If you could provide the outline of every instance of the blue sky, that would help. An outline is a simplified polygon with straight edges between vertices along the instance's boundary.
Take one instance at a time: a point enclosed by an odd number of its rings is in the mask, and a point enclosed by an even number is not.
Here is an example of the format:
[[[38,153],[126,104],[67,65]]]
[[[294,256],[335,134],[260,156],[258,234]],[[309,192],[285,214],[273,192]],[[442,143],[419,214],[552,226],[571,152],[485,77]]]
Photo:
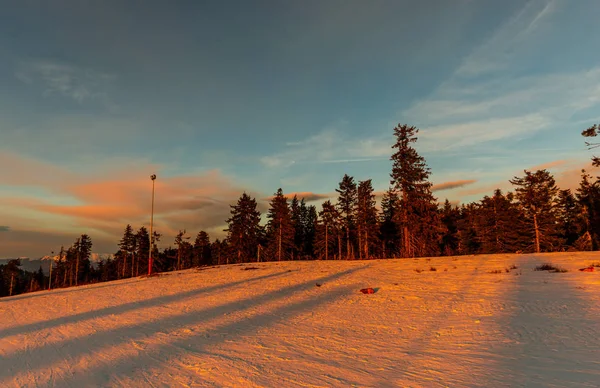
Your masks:
[[[312,198],[328,197],[346,172],[358,180],[372,178],[376,190],[385,190],[389,182],[392,128],[402,122],[421,128],[418,151],[428,159],[438,198],[467,202],[491,193],[494,187],[510,188],[508,180],[526,168],[549,167],[563,187],[573,187],[590,156],[579,133],[600,119],[600,31],[597,27],[600,3],[592,0],[471,1],[213,1],[116,1],[86,2],[65,0],[52,2],[23,1],[6,3],[0,16],[0,192],[0,256],[39,255],[73,241],[77,234],[88,233],[97,241],[97,251],[111,251],[126,222],[138,226],[148,224],[149,174],[157,172],[157,223],[168,243],[179,228],[195,233],[202,228],[218,236],[231,204],[244,189],[262,201],[282,186],[285,192],[304,192]]]

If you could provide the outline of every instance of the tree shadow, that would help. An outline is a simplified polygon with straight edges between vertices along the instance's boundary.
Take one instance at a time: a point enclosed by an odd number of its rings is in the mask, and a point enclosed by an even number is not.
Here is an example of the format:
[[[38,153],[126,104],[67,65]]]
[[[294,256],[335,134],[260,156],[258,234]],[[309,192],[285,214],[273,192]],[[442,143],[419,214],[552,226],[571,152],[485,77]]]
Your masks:
[[[180,301],[187,298],[196,296],[200,294],[229,289],[248,282],[255,282],[288,274],[287,270],[275,273],[241,280],[234,282],[196,289],[185,292],[156,297],[151,299],[142,300],[85,312],[67,316],[14,327],[11,327],[0,331],[0,340],[13,335],[24,334],[34,331],[53,328],[58,326],[85,320],[98,318],[109,315],[116,314],[120,314],[138,309],[157,306],[176,301]]]
[[[191,313],[178,314],[154,321],[139,323],[110,330],[91,334],[80,338],[70,339],[57,343],[31,349],[21,350],[3,358],[2,363],[5,367],[0,372],[1,383],[9,383],[7,379],[23,373],[40,373],[47,376],[46,368],[52,368],[55,363],[68,361],[61,353],[68,355],[69,364],[83,356],[91,357],[91,355],[109,347],[122,345],[141,341],[152,335],[208,321],[233,311],[243,311],[258,307],[263,304],[286,298],[300,291],[315,290],[313,285],[315,280],[321,282],[331,281],[365,268],[357,267],[301,283],[281,288],[247,299],[234,301]],[[241,331],[253,325],[264,324],[279,319],[280,314],[298,312],[303,309],[312,308],[328,301],[320,297],[296,304],[276,309],[276,313],[271,312],[267,315],[254,317],[229,324],[219,328],[220,331]],[[115,364],[110,363],[96,367],[87,368],[76,375],[65,376],[63,383],[75,386],[88,386],[87,382],[97,386],[98,380],[114,373]],[[126,360],[118,360],[120,373],[126,374],[125,366],[139,369],[141,365],[137,358]],[[189,341],[189,337],[158,345],[155,351],[159,352],[175,346],[183,346],[185,341]],[[214,343],[223,340],[218,337],[210,338],[206,344]],[[341,295],[347,292],[345,289],[328,295]],[[156,360],[146,357],[144,363],[158,362]],[[149,352],[140,352],[145,356]],[[98,355],[95,360],[102,356]]]
[[[600,380],[600,371],[598,351],[598,332],[600,332],[600,323],[597,316],[576,288],[579,272],[557,273],[526,270],[519,278],[519,283],[510,297],[512,308],[503,321],[504,334],[508,340],[501,352],[503,368],[506,373],[505,380],[514,382],[516,386],[584,386],[588,387],[597,386]],[[547,257],[534,257],[535,265],[548,261]]]

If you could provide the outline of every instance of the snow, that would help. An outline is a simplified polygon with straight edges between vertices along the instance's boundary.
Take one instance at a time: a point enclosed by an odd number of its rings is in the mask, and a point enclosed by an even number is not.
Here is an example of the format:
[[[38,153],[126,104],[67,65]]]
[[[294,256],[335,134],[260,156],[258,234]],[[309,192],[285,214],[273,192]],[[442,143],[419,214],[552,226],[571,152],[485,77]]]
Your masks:
[[[258,263],[182,271],[154,278],[138,278],[81,287],[41,292],[0,299],[0,387],[87,386],[160,387],[169,386],[234,387],[274,386],[325,387],[459,386],[482,387],[522,386],[562,387],[566,386],[597,387],[600,383],[600,273],[576,270],[600,260],[600,252],[530,255],[489,255],[424,259]],[[537,272],[531,269],[545,261],[570,270],[566,273]],[[516,270],[494,274],[489,272],[515,264]],[[366,296],[358,290],[372,286],[377,292]]]

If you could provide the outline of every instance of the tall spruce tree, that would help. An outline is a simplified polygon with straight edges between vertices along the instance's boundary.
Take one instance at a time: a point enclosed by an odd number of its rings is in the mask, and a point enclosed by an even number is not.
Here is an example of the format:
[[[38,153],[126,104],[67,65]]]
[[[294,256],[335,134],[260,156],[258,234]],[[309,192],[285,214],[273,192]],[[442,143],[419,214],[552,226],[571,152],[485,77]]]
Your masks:
[[[399,198],[396,192],[390,187],[383,195],[381,202],[380,225],[380,237],[382,244],[382,258],[395,257],[398,253],[398,249],[399,233],[397,221],[399,205]]]
[[[528,245],[531,240],[531,234],[523,221],[523,216],[520,209],[513,201],[513,195],[510,193],[505,196],[500,189],[496,189],[492,197],[485,196],[480,202],[478,211],[479,233],[478,238],[481,245],[481,253],[501,253],[521,251]]]
[[[558,228],[561,238],[565,244],[564,248],[567,249],[575,248],[575,244],[580,237],[585,233],[585,222],[581,206],[569,188],[558,192],[558,197],[556,203],[556,212],[558,224]]]
[[[397,221],[402,240],[401,253],[402,257],[410,257],[430,255],[437,255],[439,251],[439,243],[441,236],[441,224],[439,218],[437,201],[433,195],[431,189],[432,185],[429,181],[430,170],[427,166],[425,160],[411,145],[417,141],[418,130],[415,126],[399,125],[394,130],[396,141],[392,148],[397,149],[391,158],[393,165],[391,175],[391,183],[394,189],[399,192],[399,204],[400,210],[397,216]]]
[[[560,243],[557,233],[556,225],[555,202],[558,191],[553,176],[546,170],[539,170],[533,173],[529,171],[525,170],[525,177],[516,177],[510,181],[515,187],[516,196],[524,212],[525,219],[529,221],[534,237],[534,246],[535,252],[539,253],[543,250],[547,251],[551,251],[557,248]]]
[[[135,249],[136,242],[135,237],[132,226],[128,223],[125,229],[123,236],[119,243],[119,247],[122,252],[122,256],[123,262],[121,269],[122,269],[122,276],[124,279],[126,272],[127,267],[128,269],[127,262],[128,258],[133,256]]]
[[[598,179],[594,180],[585,170],[582,170],[582,178],[576,194],[577,199],[582,209],[584,228],[584,234],[576,243],[577,249],[582,250],[598,250],[600,246],[600,183]]]
[[[136,242],[136,251],[137,261],[136,265],[135,276],[139,276],[140,273],[147,273],[148,262],[150,246],[150,239],[149,234],[146,228],[142,226],[138,231],[135,236]],[[141,262],[144,267],[140,268],[140,262]]]
[[[458,231],[458,221],[460,216],[460,212],[458,208],[451,205],[451,204],[447,198],[441,211],[441,220],[446,229],[441,240],[441,252],[443,255],[450,256],[454,255],[458,253],[459,238]]]
[[[236,262],[246,262],[253,261],[257,256],[257,249],[262,232],[260,224],[261,213],[257,208],[257,201],[244,192],[238,200],[237,205],[231,205],[231,217],[226,220],[228,227],[225,231],[227,232],[227,244]]]
[[[343,229],[345,237],[346,259],[350,259],[354,257],[354,244],[355,222],[356,215],[355,215],[357,199],[357,187],[353,177],[345,174],[336,191],[338,194],[337,208],[343,221]]]
[[[281,188],[279,188],[270,202],[270,207],[267,214],[268,221],[266,230],[268,242],[267,249],[267,255],[270,259],[279,261],[291,259],[295,248],[295,241],[294,243],[295,231],[290,208]]]
[[[291,220],[294,231],[294,242],[293,257],[296,258],[303,255],[304,234],[305,230],[302,221],[303,215],[300,201],[295,194],[290,203]]]
[[[356,212],[355,210],[359,247],[359,258],[369,259],[372,253],[379,250],[378,228],[379,229],[374,191],[370,178],[364,181],[360,181],[358,185],[357,193]]]
[[[316,228],[316,233],[314,246],[315,252],[319,258],[328,260],[335,256],[336,247],[338,250],[338,258],[341,258],[341,245],[342,225],[339,212],[333,204],[328,200],[322,204],[322,209],[318,214],[319,217]]]
[[[210,239],[208,234],[204,231],[200,231],[197,235],[194,244],[194,266],[201,266],[208,265],[212,264],[211,247]]]

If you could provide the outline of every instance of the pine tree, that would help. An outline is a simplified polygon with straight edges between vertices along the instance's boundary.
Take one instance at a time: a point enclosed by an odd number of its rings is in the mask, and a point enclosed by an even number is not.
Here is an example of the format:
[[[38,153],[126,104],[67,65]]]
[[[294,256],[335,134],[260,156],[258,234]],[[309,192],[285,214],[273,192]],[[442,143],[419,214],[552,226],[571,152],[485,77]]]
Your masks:
[[[481,239],[479,219],[480,219],[478,205],[474,203],[470,203],[468,204],[463,204],[460,209],[460,216],[457,224],[458,228],[458,253],[461,255],[476,254],[481,253]]]
[[[194,243],[194,256],[195,260],[194,265],[197,266],[201,266],[208,265],[212,264],[211,249],[211,245],[209,235],[204,231],[200,231],[197,236]]]
[[[445,228],[445,232],[442,237],[441,244],[441,254],[448,256],[456,255],[458,252],[459,239],[458,232],[458,221],[460,216],[460,212],[457,207],[452,206],[447,198],[441,211],[441,220]]]
[[[294,230],[294,243],[293,258],[298,258],[303,255],[304,247],[304,236],[303,213],[303,209],[300,202],[295,194],[290,203],[291,220],[292,226]],[[301,204],[305,207],[303,199]]]
[[[132,226],[129,224],[126,225],[122,239],[120,240],[119,247],[122,252],[123,252],[122,256],[123,260],[122,271],[122,276],[124,279],[127,267],[127,261],[128,257],[133,257],[135,250],[136,241]]]
[[[356,216],[356,221],[358,233],[359,249],[359,258],[370,259],[371,253],[379,249],[378,229],[379,229],[374,191],[372,186],[371,179],[359,182],[357,191]]]
[[[150,239],[149,234],[146,228],[142,226],[138,231],[135,236],[136,244],[136,252],[137,260],[136,267],[135,276],[139,276],[140,271],[141,269],[141,273],[148,273],[148,262],[150,246]],[[144,264],[145,262],[144,268],[140,268],[140,263],[141,259]]]
[[[357,199],[357,187],[354,178],[345,174],[336,191],[338,194],[337,208],[343,221],[343,230],[345,235],[346,251],[346,259],[349,259],[354,256],[353,252],[354,248],[353,240],[355,228],[355,214]]]
[[[500,189],[496,189],[492,197],[486,196],[481,200],[478,211],[479,234],[478,238],[481,245],[481,253],[500,253],[521,251],[524,250],[531,240],[531,234],[527,226],[523,221],[523,215],[520,209],[513,201],[513,196],[511,192],[505,196]]]
[[[316,229],[315,248],[315,252],[318,256],[320,258],[327,260],[331,258],[330,252],[335,252],[336,245],[338,249],[338,259],[341,259],[341,239],[342,231],[340,215],[335,206],[329,201],[329,200],[322,203],[322,209],[318,215],[319,217]]]
[[[558,230],[563,241],[566,249],[573,248],[576,242],[584,232],[585,228],[585,221],[582,212],[582,208],[570,189],[567,189],[558,191],[558,196],[556,204],[556,213],[558,224]]]
[[[395,257],[398,253],[399,230],[396,221],[398,216],[399,200],[397,193],[390,187],[383,195],[381,202],[380,225],[380,238],[382,242],[382,258]]]
[[[231,217],[226,221],[229,227],[225,230],[227,233],[227,243],[237,262],[244,262],[253,261],[257,256],[257,249],[262,232],[260,224],[260,219],[261,215],[257,208],[256,200],[243,192],[236,205],[231,205]]]
[[[318,219],[318,214],[315,205],[306,206],[303,199],[301,202],[301,207],[303,234],[303,253],[305,257],[312,258],[314,255],[314,246],[315,242]]]
[[[295,246],[294,238],[295,234],[291,212],[286,198],[283,194],[281,187],[275,194],[270,203],[270,207],[267,214],[268,221],[267,226],[267,237],[268,241],[267,250],[267,256],[272,260],[289,260],[292,256]]]
[[[552,176],[547,170],[539,170],[534,173],[525,170],[525,177],[516,177],[510,181],[513,185],[517,186],[515,190],[517,199],[523,209],[525,218],[530,222],[531,229],[534,234],[534,242],[535,252],[539,253],[543,250],[550,251],[557,247],[558,242],[556,226],[555,202],[558,189]]]
[[[582,209],[584,228],[584,236],[577,241],[577,246],[579,250],[598,250],[600,246],[600,183],[598,179],[592,182],[592,177],[584,170],[582,170],[582,179],[576,195],[578,201]]]
[[[595,124],[593,125],[582,132],[582,136],[587,137],[585,138],[595,137],[599,135],[600,133],[600,124]],[[586,146],[588,146],[588,149],[592,149],[596,148],[600,146],[600,143],[595,143],[585,142]],[[600,158],[598,157],[593,156],[592,159],[594,168],[595,167],[599,167],[600,165]]]
[[[402,240],[401,253],[403,257],[409,257],[439,254],[439,246],[441,226],[439,218],[437,201],[430,190],[432,185],[428,180],[431,171],[427,166],[425,160],[411,145],[417,141],[418,128],[402,125],[398,125],[394,130],[396,141],[392,148],[398,149],[392,156],[393,165],[391,175],[391,183],[394,189],[398,191],[400,195],[399,201],[400,209],[397,216],[397,220]]]
[[[180,270],[186,268],[187,268],[186,261],[187,256],[190,250],[186,240],[191,237],[186,235],[186,229],[180,230],[175,239],[175,245],[177,248],[177,263],[176,270]]]

